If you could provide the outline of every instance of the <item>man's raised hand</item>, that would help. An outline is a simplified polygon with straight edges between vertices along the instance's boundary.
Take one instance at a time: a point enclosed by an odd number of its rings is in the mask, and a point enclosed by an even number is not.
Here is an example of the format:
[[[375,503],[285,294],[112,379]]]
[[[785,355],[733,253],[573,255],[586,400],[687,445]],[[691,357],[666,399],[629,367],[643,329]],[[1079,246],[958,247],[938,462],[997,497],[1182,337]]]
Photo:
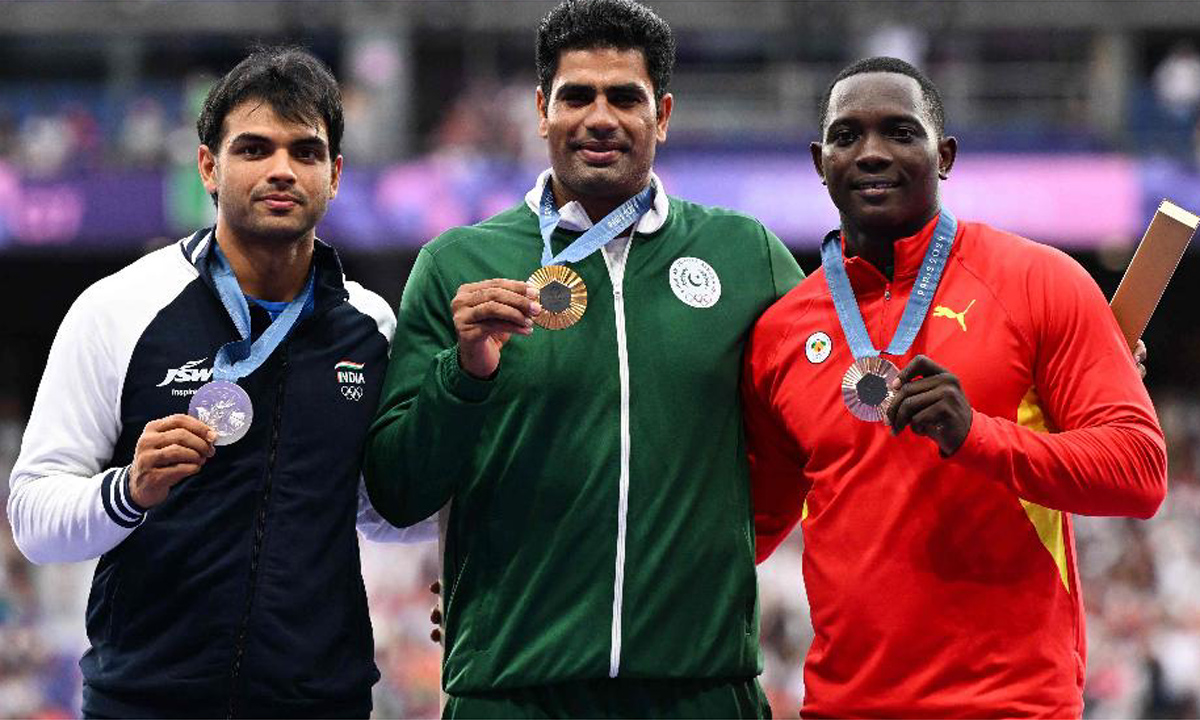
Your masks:
[[[898,434],[908,427],[915,433],[933,439],[944,457],[955,453],[966,439],[972,423],[972,409],[956,376],[924,355],[917,355],[890,384],[894,394],[888,409],[887,418],[894,434]]]
[[[468,374],[481,379],[490,378],[498,369],[501,349],[513,334],[532,335],[532,318],[541,312],[537,291],[521,280],[491,279],[462,285],[450,303],[459,347],[459,363]]]
[[[165,500],[170,489],[185,478],[196,473],[215,452],[214,442],[218,434],[199,420],[183,413],[148,422],[135,446],[134,458],[130,470],[130,491],[133,501],[143,508],[150,508]]]

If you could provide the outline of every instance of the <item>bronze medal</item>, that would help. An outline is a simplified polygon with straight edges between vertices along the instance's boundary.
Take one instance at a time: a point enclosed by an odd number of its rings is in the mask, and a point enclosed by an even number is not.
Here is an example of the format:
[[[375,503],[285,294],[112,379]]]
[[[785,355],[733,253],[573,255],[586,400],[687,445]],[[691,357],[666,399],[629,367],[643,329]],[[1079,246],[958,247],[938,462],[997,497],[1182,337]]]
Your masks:
[[[537,269],[526,282],[539,291],[539,301],[543,311],[533,319],[534,323],[546,329],[555,330],[567,328],[573,325],[581,319],[587,307],[587,289],[581,277],[568,267],[561,265],[550,265]]]
[[[888,360],[876,356],[863,358],[854,362],[845,373],[842,382],[842,393],[845,404],[851,413],[859,419],[869,422],[886,422],[886,415],[894,394],[889,387],[891,380],[899,376],[899,369]]]

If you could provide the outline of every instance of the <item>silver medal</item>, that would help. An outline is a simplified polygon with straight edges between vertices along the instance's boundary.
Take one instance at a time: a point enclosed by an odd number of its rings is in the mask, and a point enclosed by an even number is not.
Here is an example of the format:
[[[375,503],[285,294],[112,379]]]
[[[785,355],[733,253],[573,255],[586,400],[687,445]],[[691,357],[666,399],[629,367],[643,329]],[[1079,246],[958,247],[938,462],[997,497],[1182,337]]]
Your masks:
[[[193,396],[189,405],[188,414],[211,427],[218,435],[214,445],[227,445],[238,441],[248,432],[253,420],[253,409],[251,400],[247,393],[237,384],[226,381],[213,381],[202,386]]]

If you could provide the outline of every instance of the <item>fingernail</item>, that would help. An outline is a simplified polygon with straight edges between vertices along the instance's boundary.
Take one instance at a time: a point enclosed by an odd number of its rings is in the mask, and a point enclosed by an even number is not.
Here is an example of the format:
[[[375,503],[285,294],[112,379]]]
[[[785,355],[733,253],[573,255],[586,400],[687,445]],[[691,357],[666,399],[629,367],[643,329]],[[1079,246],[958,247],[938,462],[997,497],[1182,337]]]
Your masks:
[[[537,302],[533,302],[530,307],[532,315],[539,315],[542,311],[542,306]]]
[[[216,432],[210,430],[207,435],[207,440],[208,438],[209,443],[214,443],[218,436]]]
[[[540,292],[536,288],[526,285],[526,294],[528,298],[534,299],[538,299],[540,296]]]
[[[898,378],[894,378],[889,381],[889,388],[893,390],[898,390],[901,384],[900,380]]]

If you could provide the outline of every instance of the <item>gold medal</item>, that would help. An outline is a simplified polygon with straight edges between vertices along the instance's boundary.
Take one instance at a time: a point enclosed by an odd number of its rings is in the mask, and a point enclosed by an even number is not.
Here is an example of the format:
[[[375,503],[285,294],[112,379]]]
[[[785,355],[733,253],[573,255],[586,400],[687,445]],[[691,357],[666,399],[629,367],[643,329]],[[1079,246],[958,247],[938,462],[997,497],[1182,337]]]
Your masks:
[[[880,357],[864,357],[854,362],[845,373],[842,382],[842,395],[847,408],[855,417],[868,422],[886,422],[887,412],[894,394],[889,387],[891,380],[899,376],[899,370],[893,363]]]
[[[552,330],[564,329],[573,325],[581,319],[587,307],[587,289],[581,277],[568,267],[560,265],[552,265],[538,268],[526,282],[539,291],[539,302],[542,307],[542,312],[532,319],[536,324],[544,328]]]

